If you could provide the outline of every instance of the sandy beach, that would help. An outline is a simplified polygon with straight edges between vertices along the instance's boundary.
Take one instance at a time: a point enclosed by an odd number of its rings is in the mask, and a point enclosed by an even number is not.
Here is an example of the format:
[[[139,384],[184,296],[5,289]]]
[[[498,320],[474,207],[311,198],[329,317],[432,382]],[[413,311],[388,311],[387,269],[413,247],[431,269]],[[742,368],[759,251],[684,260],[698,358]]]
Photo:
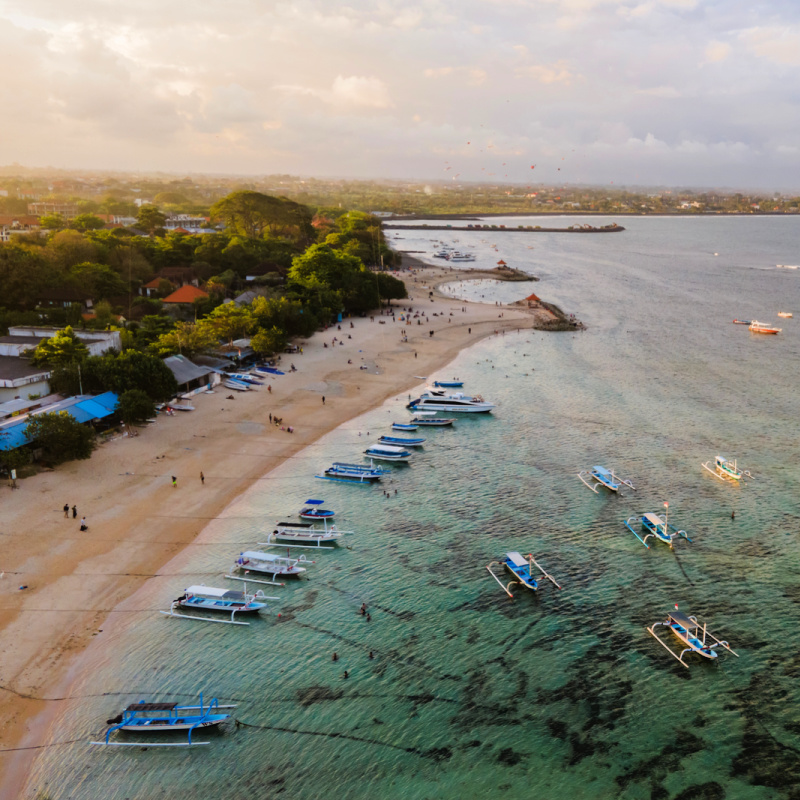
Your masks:
[[[196,411],[163,416],[133,437],[117,436],[99,446],[90,460],[70,463],[21,481],[16,492],[2,486],[2,515],[0,519],[0,636],[0,797],[17,797],[37,748],[46,738],[48,720],[58,711],[58,698],[67,695],[72,673],[85,646],[100,632],[110,612],[195,539],[204,526],[257,480],[327,432],[398,393],[420,383],[419,378],[445,366],[464,348],[501,330],[535,327],[549,318],[548,311],[465,303],[438,294],[436,284],[476,277],[471,271],[425,266],[404,255],[413,273],[403,272],[411,299],[394,302],[395,315],[348,319],[302,342],[303,354],[283,357],[282,366],[298,368],[253,391],[234,395],[222,387],[191,399]],[[400,309],[410,307],[425,314],[421,321],[399,322]],[[280,418],[293,433],[269,423],[269,413]],[[77,517],[63,515],[63,504],[76,505]],[[79,522],[85,514],[90,529],[80,533]],[[522,284],[518,295],[524,298],[532,284]]]

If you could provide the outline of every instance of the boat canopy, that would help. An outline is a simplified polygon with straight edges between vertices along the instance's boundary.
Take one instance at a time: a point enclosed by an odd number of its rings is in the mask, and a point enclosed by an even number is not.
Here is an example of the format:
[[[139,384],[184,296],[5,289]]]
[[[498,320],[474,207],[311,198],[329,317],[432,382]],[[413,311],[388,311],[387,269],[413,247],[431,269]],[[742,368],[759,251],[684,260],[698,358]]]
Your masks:
[[[651,512],[643,514],[643,518],[649,522],[656,527],[664,525],[664,521],[657,515]]]
[[[216,597],[230,599],[244,599],[244,594],[241,592],[200,585],[195,585],[187,588],[185,593],[187,594],[211,597]]]
[[[171,711],[177,707],[178,707],[178,703],[174,702],[160,703],[152,703],[140,702],[129,705],[125,710],[129,712],[138,711],[152,712],[161,711]]]
[[[687,631],[699,627],[698,623],[691,619],[685,614],[676,610],[675,612],[670,612],[668,616],[674,622],[684,627]]]
[[[506,557],[514,566],[521,567],[525,567],[529,566],[528,562],[519,552],[513,551],[515,552],[507,552]]]
[[[324,500],[314,499],[309,499],[305,501],[306,506],[307,505],[322,505],[324,502]]]
[[[277,522],[276,524],[279,528],[290,529],[308,529],[313,527],[313,523],[300,523],[288,521],[286,522]]]
[[[404,448],[390,445],[380,445],[376,445],[370,446],[366,452],[375,452],[384,453],[399,454],[407,452]]]
[[[604,467],[600,466],[593,466],[593,471],[604,476],[611,478],[612,476],[611,471]]]
[[[241,553],[240,557],[255,561],[267,561],[272,562],[285,561],[289,560],[285,557],[274,554],[257,551],[246,551]]]

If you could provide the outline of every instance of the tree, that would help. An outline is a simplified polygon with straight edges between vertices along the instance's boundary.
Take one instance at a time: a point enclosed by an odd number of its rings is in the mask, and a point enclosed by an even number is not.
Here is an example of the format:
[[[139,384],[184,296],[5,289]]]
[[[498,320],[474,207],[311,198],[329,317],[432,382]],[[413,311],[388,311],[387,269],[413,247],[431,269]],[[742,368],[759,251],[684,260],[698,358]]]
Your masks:
[[[66,222],[64,218],[61,214],[53,213],[55,214],[46,214],[41,216],[39,222],[40,227],[45,230],[60,230],[66,228]]]
[[[211,348],[218,344],[217,334],[210,327],[188,322],[178,322],[173,330],[160,336],[150,348],[161,358],[178,353],[188,356]]]
[[[95,446],[94,432],[90,427],[80,424],[66,410],[62,412],[37,414],[31,417],[25,429],[26,436],[43,450],[45,460],[55,464],[74,459],[89,459]]]
[[[110,267],[104,264],[85,262],[71,267],[67,278],[71,284],[82,291],[88,296],[96,299],[112,297],[126,293],[127,286],[120,276]]]
[[[230,302],[218,306],[204,319],[199,322],[199,326],[212,330],[217,340],[224,339],[230,343],[235,339],[245,337],[252,331],[256,324],[252,312],[249,308]]]
[[[391,275],[381,272],[374,274],[377,281],[378,289],[381,298],[389,300],[394,299],[406,299],[408,295],[405,283]]]
[[[19,470],[31,462],[31,453],[27,448],[21,447],[9,450],[0,450],[0,473],[4,472],[10,475],[12,470]],[[0,443],[4,435],[0,433]]]
[[[140,424],[144,422],[155,415],[155,404],[149,395],[146,392],[139,389],[131,389],[122,393],[119,398],[118,412],[123,422],[128,425]]]
[[[212,217],[223,221],[232,233],[252,238],[262,238],[268,233],[293,239],[298,242],[309,242],[314,240],[314,230],[311,224],[312,212],[308,207],[287,199],[275,197],[252,191],[237,191],[228,195],[211,206],[210,213]]]
[[[59,272],[64,273],[77,264],[88,263],[101,263],[105,261],[106,249],[103,244],[94,242],[73,230],[64,230],[52,235],[43,251],[43,255]]]
[[[68,326],[42,342],[37,346],[31,359],[34,364],[39,365],[46,364],[54,367],[66,364],[82,362],[88,355],[88,349],[78,338],[71,326]]]
[[[77,216],[69,222],[69,227],[82,232],[90,230],[97,230],[102,228],[106,225],[103,220],[91,213],[84,213]]]
[[[54,269],[43,256],[40,250],[35,251],[16,242],[0,244],[0,287],[2,287],[2,306],[22,310],[32,309],[41,298],[41,292],[57,283],[58,279]]]
[[[157,229],[163,228],[166,222],[166,216],[154,205],[142,205],[137,214],[137,225],[152,237]]]
[[[287,340],[285,333],[275,326],[269,329],[260,329],[251,340],[251,346],[253,350],[263,356],[268,356],[281,351],[285,348]]]

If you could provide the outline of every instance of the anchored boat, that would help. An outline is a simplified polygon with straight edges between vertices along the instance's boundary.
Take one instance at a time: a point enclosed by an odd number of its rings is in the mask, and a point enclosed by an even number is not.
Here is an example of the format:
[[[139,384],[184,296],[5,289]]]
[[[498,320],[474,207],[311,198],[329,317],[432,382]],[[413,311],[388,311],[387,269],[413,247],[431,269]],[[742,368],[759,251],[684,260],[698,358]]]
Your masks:
[[[348,483],[358,483],[362,484],[380,481],[381,477],[385,475],[390,474],[391,470],[378,467],[374,467],[374,465],[352,464],[340,462],[335,462],[333,465],[325,470],[323,475],[316,475],[317,478]]]
[[[464,386],[464,382],[456,378],[452,380],[448,381],[434,381],[433,384],[434,387],[445,388],[460,388]]]
[[[264,600],[271,599],[264,596],[261,590],[257,590],[254,594],[248,595],[246,591],[242,592],[200,585],[194,585],[187,588],[182,596],[173,601],[169,611],[159,611],[164,615],[181,619],[188,619],[200,621],[239,625],[249,625],[249,622],[241,622],[235,619],[236,615],[255,614],[268,607]],[[216,619],[179,613],[177,609],[185,609],[215,613],[230,614],[230,620]]]
[[[541,572],[543,577],[549,580],[558,588],[563,588],[536,561],[531,553],[525,558],[518,552],[512,551],[506,553],[503,559],[491,562],[486,568],[509,597],[514,598],[510,588],[514,584],[522,585],[533,591],[537,591],[538,583],[534,574],[534,566]],[[513,574],[515,579],[505,585],[495,574],[492,567],[501,567],[503,566]]]
[[[664,503],[667,510],[667,514],[664,519],[654,513],[649,512],[642,515],[641,518],[634,516],[629,518],[625,523],[626,527],[649,549],[649,545],[647,545],[647,539],[653,537],[660,541],[667,543],[672,549],[673,547],[675,538],[682,537],[691,543],[691,540],[685,531],[676,528],[668,523],[668,504]],[[643,539],[634,528],[633,525],[639,518],[642,525],[648,532]]]
[[[390,445],[380,444],[375,444],[366,449],[364,453],[372,459],[386,461],[407,463],[413,453],[404,448]]]
[[[488,413],[494,408],[494,404],[486,401],[480,396],[468,396],[461,392],[447,393],[443,391],[429,390],[422,393],[420,397],[408,403],[407,408],[414,411],[424,410],[429,411],[439,411],[469,413]]]
[[[276,527],[268,537],[268,541],[258,543],[262,546],[273,546],[320,549],[323,544],[335,544],[343,535],[352,533],[352,531],[341,531],[335,524],[328,527],[327,520],[323,520],[324,528],[319,528],[309,523],[284,522],[280,521],[276,523]],[[289,545],[285,542],[295,542]]]
[[[199,706],[182,706],[175,702],[163,703],[151,703],[143,701],[129,705],[120,715],[107,721],[110,726],[103,741],[92,741],[91,745],[145,747],[190,747],[210,744],[210,742],[192,742],[192,733],[197,729],[215,727],[230,719],[232,715],[225,713],[218,713],[223,709],[235,708],[235,705],[220,705],[217,699],[212,699],[210,703],[204,706],[202,693]],[[188,739],[187,743],[131,742],[110,741],[111,734],[117,731],[132,732],[144,734],[152,734],[186,732]]]
[[[749,329],[751,332],[763,334],[778,334],[783,329],[774,327],[766,323],[762,323],[754,320],[749,324]]]
[[[251,578],[245,578],[231,574],[225,575],[228,579],[262,584],[285,585],[275,580],[278,576],[283,577],[301,577],[306,571],[306,564],[311,565],[315,562],[306,560],[304,555],[294,559],[290,557],[256,551],[241,552],[231,568],[231,572],[238,572],[246,574],[255,573],[261,575],[271,575],[273,580],[258,580]]]
[[[329,519],[335,516],[335,511],[324,509],[320,507],[325,501],[317,499],[309,499],[305,501],[305,506],[299,513],[300,519],[321,520]]]
[[[707,631],[707,627],[705,623],[701,626],[696,618],[677,611],[668,613],[666,621],[655,623],[647,628],[648,632],[684,666],[688,668],[690,666],[684,662],[683,658],[686,653],[694,652],[708,659],[716,659],[719,655],[716,649],[721,646],[738,658],[738,654],[734,652],[726,641],[720,640]],[[667,627],[681,642],[688,646],[677,655],[655,632],[655,628],[659,626]],[[713,640],[714,644],[707,644],[707,639]]]
[[[786,318],[792,318],[793,316],[793,312],[788,312],[780,311],[776,313],[779,317]]]
[[[435,416],[436,412],[434,411],[418,411],[416,416],[412,418],[412,423],[416,426],[438,427],[450,426],[455,422],[455,418],[439,418]]]
[[[392,428],[396,430],[409,432],[415,431],[419,428],[416,424],[404,423],[398,423],[396,422],[392,424]]]
[[[383,444],[404,447],[419,447],[425,442],[425,438],[408,438],[388,436],[381,436],[378,440],[378,444]]]
[[[623,485],[635,490],[635,488],[630,480],[624,479],[616,475],[613,471],[601,466],[593,466],[590,471],[581,471],[578,476],[586,486],[596,493],[598,493],[598,486],[589,482],[586,478],[591,478],[611,491],[616,493]]]
[[[715,457],[713,469],[709,461],[702,464],[703,468],[722,480],[740,481],[744,477],[754,478],[749,471],[739,469],[735,460],[731,461],[722,456],[718,455]]]

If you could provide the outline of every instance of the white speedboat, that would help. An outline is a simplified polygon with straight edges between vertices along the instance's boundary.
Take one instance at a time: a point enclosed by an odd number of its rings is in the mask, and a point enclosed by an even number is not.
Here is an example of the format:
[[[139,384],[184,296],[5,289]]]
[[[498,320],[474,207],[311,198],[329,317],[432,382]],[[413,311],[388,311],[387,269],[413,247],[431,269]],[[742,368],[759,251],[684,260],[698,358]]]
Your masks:
[[[443,391],[429,390],[422,393],[419,398],[411,401],[407,406],[412,411],[438,411],[472,413],[489,412],[494,408],[494,404],[486,401],[481,396],[469,396],[461,392],[449,393]]]
[[[369,447],[364,453],[372,459],[385,461],[400,462],[407,462],[413,453],[403,447],[381,444],[376,444]]]
[[[448,260],[451,262],[473,262],[477,259],[473,254],[469,253],[464,253],[459,251],[455,251],[448,256]]]
[[[749,327],[750,332],[765,334],[778,334],[783,329],[777,328],[766,323],[763,323],[753,320]]]

